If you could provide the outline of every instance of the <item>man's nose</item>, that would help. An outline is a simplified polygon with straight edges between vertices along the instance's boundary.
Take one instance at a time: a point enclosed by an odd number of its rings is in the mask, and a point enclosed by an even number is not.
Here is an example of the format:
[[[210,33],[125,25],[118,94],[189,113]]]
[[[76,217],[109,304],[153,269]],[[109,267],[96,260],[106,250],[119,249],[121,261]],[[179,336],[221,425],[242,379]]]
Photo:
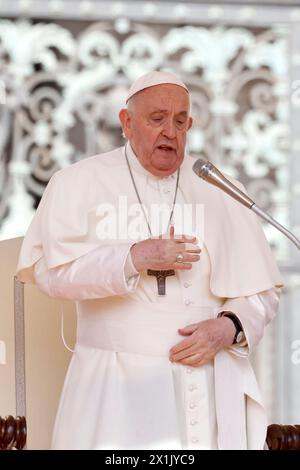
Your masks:
[[[169,119],[164,123],[163,132],[162,130],[163,135],[164,135],[170,139],[175,138],[176,136],[176,128],[174,123],[173,120]]]

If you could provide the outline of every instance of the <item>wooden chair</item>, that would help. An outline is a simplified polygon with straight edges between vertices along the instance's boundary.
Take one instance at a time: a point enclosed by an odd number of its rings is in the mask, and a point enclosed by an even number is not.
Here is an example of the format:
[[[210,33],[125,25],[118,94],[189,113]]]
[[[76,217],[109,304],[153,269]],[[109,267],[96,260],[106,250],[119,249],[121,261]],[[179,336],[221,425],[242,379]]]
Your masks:
[[[12,419],[18,416],[26,418],[28,432],[26,445],[28,449],[43,450],[50,448],[54,421],[63,382],[71,355],[64,345],[61,336],[61,312],[62,306],[64,313],[64,335],[69,346],[73,347],[76,335],[76,319],[75,304],[66,301],[62,302],[47,296],[31,285],[24,286],[14,279],[22,238],[0,241],[0,382],[1,386],[0,401],[0,415],[3,419],[0,428],[0,437],[3,447],[11,446],[15,449],[15,444],[20,443],[20,448],[23,441],[18,439],[11,443],[13,429],[19,437],[21,423],[24,431],[25,422],[17,420],[14,427]],[[3,421],[7,416],[12,417],[7,421]]]
[[[268,426],[267,436],[266,441],[269,450],[300,450],[300,425],[285,425],[273,424]]]
[[[21,450],[25,448],[27,433],[25,417],[17,417],[16,419],[11,416],[4,418],[0,418],[0,450],[7,450],[14,449]],[[269,450],[300,450],[300,425],[283,425],[273,424],[268,426],[266,442]]]
[[[0,417],[0,450],[10,450],[12,449],[21,450],[25,447],[26,443],[27,433],[26,420],[24,416],[20,417],[14,418],[10,415],[5,418]]]

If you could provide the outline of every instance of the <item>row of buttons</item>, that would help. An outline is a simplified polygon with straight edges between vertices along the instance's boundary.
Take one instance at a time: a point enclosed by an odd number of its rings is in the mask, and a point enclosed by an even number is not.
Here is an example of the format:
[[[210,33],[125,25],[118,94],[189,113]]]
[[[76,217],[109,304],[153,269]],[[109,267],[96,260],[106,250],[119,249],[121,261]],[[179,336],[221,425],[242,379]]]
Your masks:
[[[162,192],[165,194],[169,194],[171,191],[171,185],[173,188],[174,184],[174,179],[169,177],[165,177],[160,180],[160,183],[162,188]]]
[[[194,302],[190,299],[188,298],[184,300],[184,304],[187,306],[188,306],[192,303]],[[191,286],[192,284],[187,282],[183,282],[185,283],[183,284],[185,288],[187,288]]]
[[[192,413],[192,415],[189,420],[189,425],[193,427],[194,430],[196,428],[195,427],[199,422],[197,418],[196,420],[195,413]],[[189,392],[194,395],[193,391],[194,392],[198,389],[197,385],[193,383],[189,383],[187,387]],[[193,433],[189,438],[191,444],[189,445],[194,445],[198,443],[199,442],[199,438],[195,437],[194,432]],[[197,402],[195,401],[189,401],[189,409],[194,411],[197,407]],[[190,375],[194,372],[193,368],[188,367],[187,369],[186,367],[186,373]],[[190,380],[189,378],[188,381]]]
[[[200,424],[199,423],[197,409],[197,390],[199,387],[194,383],[189,383],[191,382],[190,378],[194,382],[194,378],[190,375],[194,372],[193,368],[188,367],[185,372],[191,376],[187,381],[187,388],[190,395],[190,399],[188,401],[188,407],[189,411],[188,423],[192,430],[193,428],[193,433],[188,432],[188,438],[191,447],[195,446],[199,442],[199,438],[197,436],[196,425]],[[167,195],[171,192],[169,187],[167,178],[161,183],[166,186],[162,187],[162,192]],[[189,306],[195,302],[190,298],[184,298],[183,301],[185,306]],[[186,289],[190,288],[193,285],[189,282],[185,281],[182,286]]]

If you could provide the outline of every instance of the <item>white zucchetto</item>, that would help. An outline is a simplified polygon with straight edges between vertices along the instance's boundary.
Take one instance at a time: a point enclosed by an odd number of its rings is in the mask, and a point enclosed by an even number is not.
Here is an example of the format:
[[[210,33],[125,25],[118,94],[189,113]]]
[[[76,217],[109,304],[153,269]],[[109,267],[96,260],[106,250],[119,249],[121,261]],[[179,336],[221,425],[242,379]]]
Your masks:
[[[179,77],[172,73],[168,72],[153,71],[139,77],[131,86],[128,94],[126,100],[126,104],[130,98],[137,93],[147,88],[158,85],[163,84],[173,84],[181,87],[185,89],[188,94],[189,90]]]

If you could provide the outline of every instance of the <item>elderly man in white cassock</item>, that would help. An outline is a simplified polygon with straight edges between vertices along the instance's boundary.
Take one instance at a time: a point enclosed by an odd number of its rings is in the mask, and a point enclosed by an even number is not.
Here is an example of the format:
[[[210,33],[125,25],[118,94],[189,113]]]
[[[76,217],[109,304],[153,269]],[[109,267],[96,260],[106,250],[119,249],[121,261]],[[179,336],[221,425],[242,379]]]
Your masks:
[[[216,187],[198,178],[192,170],[194,159],[185,153],[186,137],[191,125],[189,90],[177,76],[166,72],[151,72],[139,78],[130,89],[126,107],[119,115],[127,142],[125,146],[110,152],[85,159],[59,171],[51,178],[23,243],[18,266],[19,280],[34,283],[50,296],[76,301],[78,315],[76,348],[71,361],[60,401],[53,436],[52,449],[263,449],[266,435],[267,422],[259,389],[248,358],[263,336],[265,327],[275,316],[282,282],[257,216]],[[124,229],[132,220],[131,208],[138,206],[145,231],[134,237],[110,230],[103,236],[103,222],[121,221]],[[200,227],[193,234],[176,225],[175,209],[198,206],[203,208]],[[152,206],[167,208],[168,218],[158,234],[150,214]]]

